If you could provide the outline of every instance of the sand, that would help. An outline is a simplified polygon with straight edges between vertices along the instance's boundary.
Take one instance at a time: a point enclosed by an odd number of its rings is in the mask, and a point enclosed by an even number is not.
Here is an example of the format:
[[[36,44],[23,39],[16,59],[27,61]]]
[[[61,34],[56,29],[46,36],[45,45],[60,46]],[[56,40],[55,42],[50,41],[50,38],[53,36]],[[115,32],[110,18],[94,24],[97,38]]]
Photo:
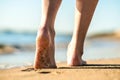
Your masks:
[[[88,60],[87,62],[88,64],[84,66],[80,66],[72,67],[66,66],[66,62],[62,62],[57,64],[58,68],[56,69],[42,69],[35,71],[31,66],[27,67],[22,67],[10,69],[2,70],[0,70],[0,80],[120,80],[120,59],[105,59],[107,60],[103,59],[105,60]]]

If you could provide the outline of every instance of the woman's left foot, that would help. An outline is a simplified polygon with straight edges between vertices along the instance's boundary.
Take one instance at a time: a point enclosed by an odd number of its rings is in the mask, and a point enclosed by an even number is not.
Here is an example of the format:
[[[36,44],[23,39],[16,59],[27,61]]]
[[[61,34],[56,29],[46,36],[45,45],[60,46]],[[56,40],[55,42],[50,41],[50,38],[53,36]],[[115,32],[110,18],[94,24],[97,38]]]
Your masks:
[[[40,31],[39,29],[36,41],[36,52],[34,65],[34,69],[49,68],[56,68],[56,66],[54,56],[54,35],[53,35],[51,31],[50,33],[50,29],[42,28],[40,28]]]

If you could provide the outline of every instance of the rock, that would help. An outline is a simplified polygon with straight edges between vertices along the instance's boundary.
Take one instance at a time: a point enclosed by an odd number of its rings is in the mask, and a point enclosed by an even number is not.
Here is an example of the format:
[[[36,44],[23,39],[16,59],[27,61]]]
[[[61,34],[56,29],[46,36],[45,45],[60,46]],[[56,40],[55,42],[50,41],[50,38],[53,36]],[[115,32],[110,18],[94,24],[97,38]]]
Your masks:
[[[0,45],[0,54],[9,53],[13,53],[16,49],[14,47],[5,45]]]

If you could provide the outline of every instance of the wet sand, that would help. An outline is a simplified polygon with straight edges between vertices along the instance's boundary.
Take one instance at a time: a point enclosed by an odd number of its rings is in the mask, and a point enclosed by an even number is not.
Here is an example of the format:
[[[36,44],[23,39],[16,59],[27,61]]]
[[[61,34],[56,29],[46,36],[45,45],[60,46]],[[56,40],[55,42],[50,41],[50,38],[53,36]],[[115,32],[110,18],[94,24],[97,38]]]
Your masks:
[[[72,67],[66,66],[66,62],[62,62],[57,64],[58,68],[56,69],[42,69],[35,71],[31,66],[27,67],[11,68],[13,69],[0,70],[0,80],[120,80],[120,58],[116,59],[110,59],[94,60],[89,60],[87,61],[87,65],[82,66],[78,66]]]

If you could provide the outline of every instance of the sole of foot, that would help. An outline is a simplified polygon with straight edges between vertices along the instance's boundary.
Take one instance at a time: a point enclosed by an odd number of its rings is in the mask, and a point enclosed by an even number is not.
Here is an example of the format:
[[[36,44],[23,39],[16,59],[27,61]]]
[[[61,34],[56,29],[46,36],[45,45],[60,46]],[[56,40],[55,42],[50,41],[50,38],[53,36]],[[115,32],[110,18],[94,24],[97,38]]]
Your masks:
[[[51,61],[55,59],[51,59],[52,57],[50,56],[54,54],[50,52],[54,52],[55,51],[50,51],[51,42],[50,44],[51,35],[50,37],[49,32],[49,31],[45,29],[40,29],[40,31],[38,31],[38,34],[36,40],[36,51],[35,56],[34,69],[49,68],[56,68],[55,61]]]

